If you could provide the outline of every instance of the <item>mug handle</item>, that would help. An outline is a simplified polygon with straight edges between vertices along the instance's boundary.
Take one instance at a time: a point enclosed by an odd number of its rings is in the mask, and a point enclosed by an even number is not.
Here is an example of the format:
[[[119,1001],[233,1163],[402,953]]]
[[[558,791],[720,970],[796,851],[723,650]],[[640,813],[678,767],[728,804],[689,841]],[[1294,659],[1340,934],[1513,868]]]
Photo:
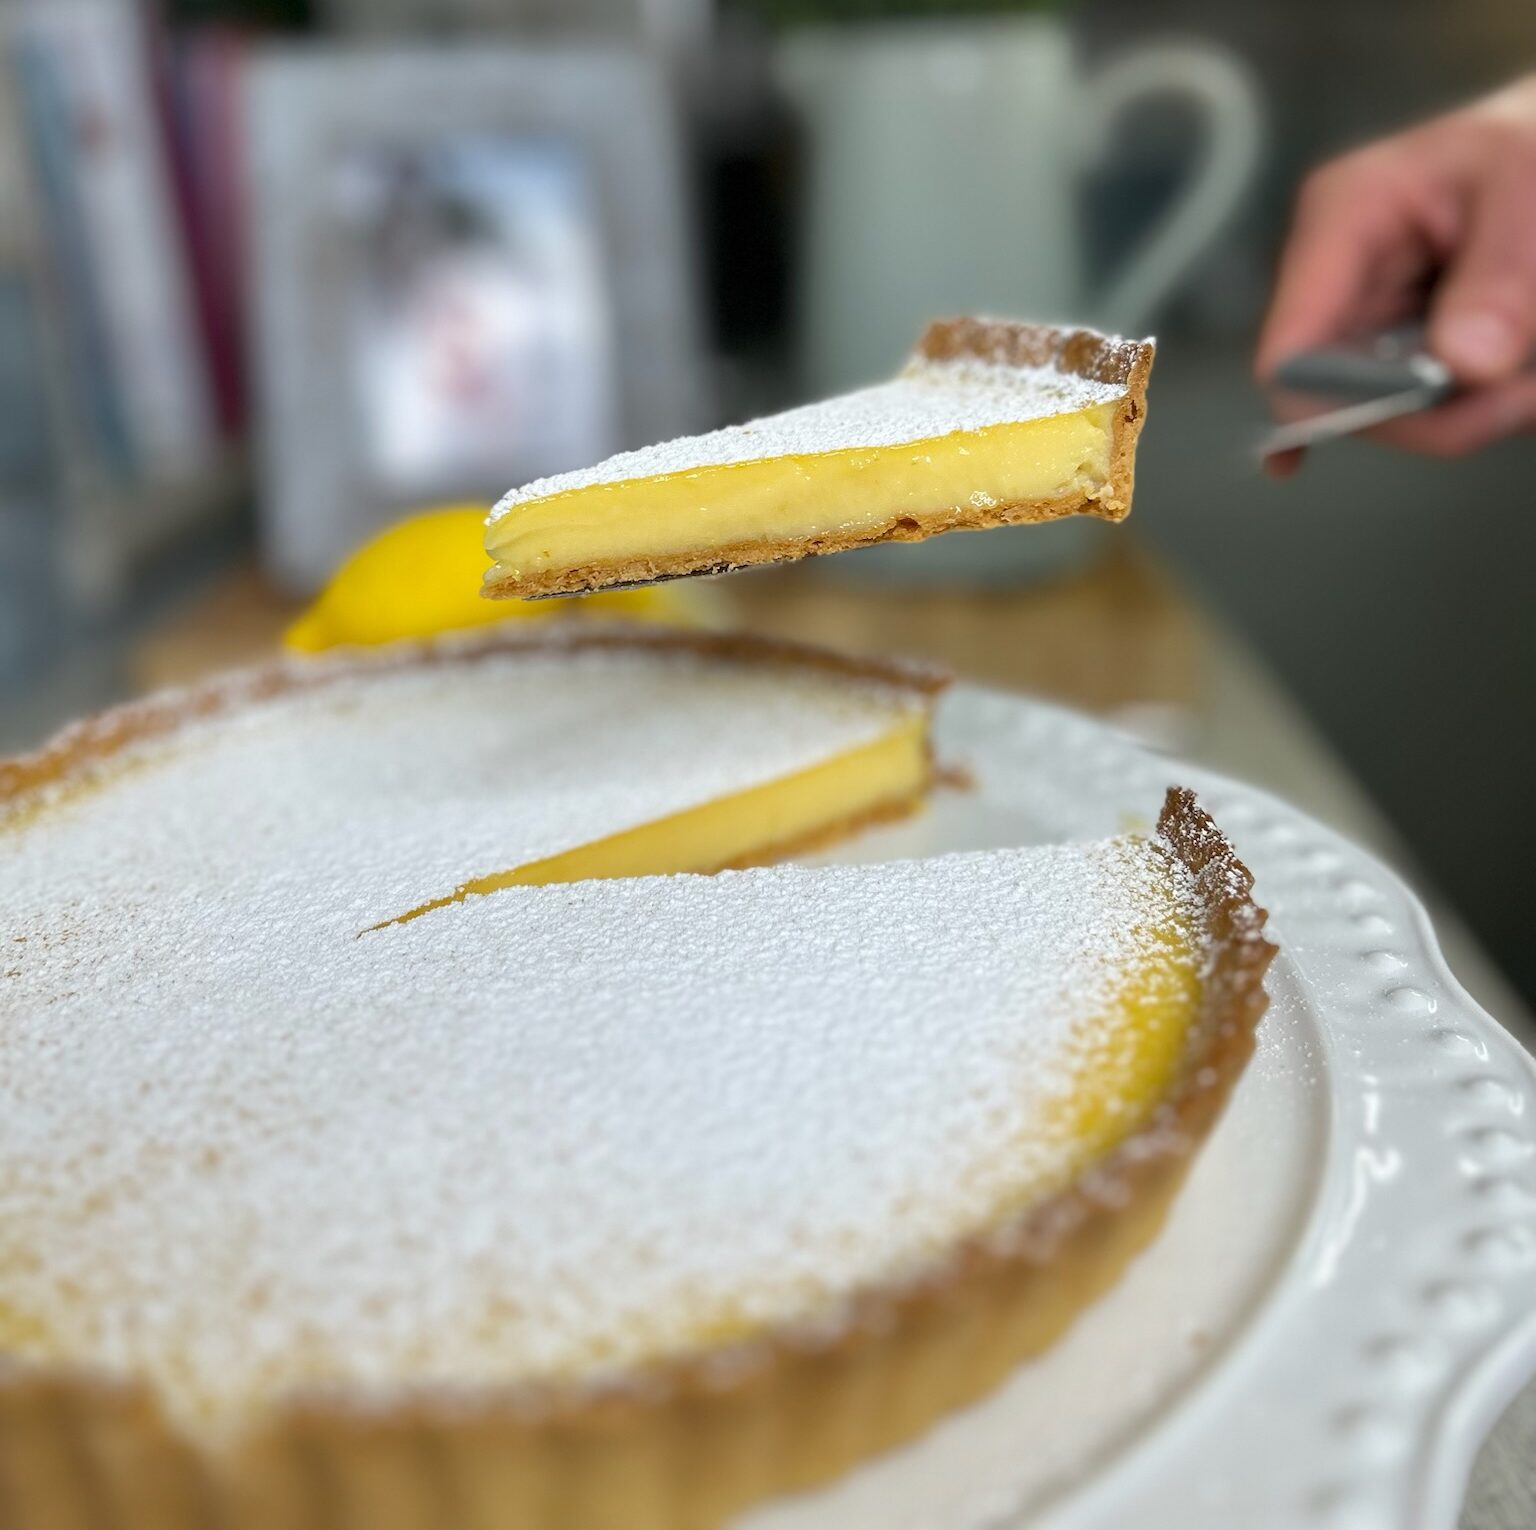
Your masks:
[[[1265,136],[1262,104],[1250,71],[1236,55],[1212,44],[1168,43],[1139,48],[1105,66],[1089,82],[1082,98],[1094,105],[1088,148],[1089,162],[1103,159],[1113,145],[1115,130],[1124,114],[1148,99],[1167,95],[1191,100],[1203,119],[1202,144],[1185,183],[1138,249],[1124,260],[1091,306],[1095,319],[1123,333],[1140,329],[1219,232],[1239,204],[1258,167]]]

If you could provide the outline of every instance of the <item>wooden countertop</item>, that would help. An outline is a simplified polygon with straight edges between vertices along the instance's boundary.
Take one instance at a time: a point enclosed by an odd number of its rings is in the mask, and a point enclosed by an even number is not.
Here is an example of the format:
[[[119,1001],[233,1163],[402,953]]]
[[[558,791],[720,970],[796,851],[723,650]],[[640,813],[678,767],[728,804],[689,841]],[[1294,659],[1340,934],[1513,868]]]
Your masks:
[[[1194,610],[1151,559],[1128,541],[1084,569],[1012,590],[912,592],[866,583],[845,583],[812,564],[742,574],[703,585],[702,610],[708,621],[858,652],[903,653],[942,664],[971,679],[1039,694],[1099,713],[1145,703],[1194,707],[1201,689],[1201,636]],[[241,569],[204,592],[194,603],[139,641],[129,656],[129,680],[139,690],[186,683],[224,668],[254,662],[277,652],[281,634],[301,606],[276,594],[253,569]]]

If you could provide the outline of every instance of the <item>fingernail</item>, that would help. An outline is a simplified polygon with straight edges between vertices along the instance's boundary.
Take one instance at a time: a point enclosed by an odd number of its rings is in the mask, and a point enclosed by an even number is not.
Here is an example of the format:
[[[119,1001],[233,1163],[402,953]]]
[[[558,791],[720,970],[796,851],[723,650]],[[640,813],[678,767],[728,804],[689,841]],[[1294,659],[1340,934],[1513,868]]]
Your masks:
[[[1443,359],[1456,369],[1478,374],[1496,374],[1513,368],[1520,360],[1521,340],[1512,323],[1496,312],[1482,311],[1457,315],[1445,321],[1440,334]]]

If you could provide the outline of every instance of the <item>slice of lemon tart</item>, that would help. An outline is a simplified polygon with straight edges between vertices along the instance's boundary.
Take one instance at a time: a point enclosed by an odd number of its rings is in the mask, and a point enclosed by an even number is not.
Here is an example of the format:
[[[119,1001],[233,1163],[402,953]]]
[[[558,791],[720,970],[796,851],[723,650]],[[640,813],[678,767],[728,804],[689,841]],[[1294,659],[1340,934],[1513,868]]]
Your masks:
[[[494,563],[484,578],[488,595],[525,597],[555,595],[836,552],[883,541],[923,539],[936,533],[1052,519],[1081,511],[1117,521],[1128,513],[1153,346],[1081,330],[1003,321],[956,319],[930,325],[906,369],[891,382],[749,423],[624,454],[587,469],[536,481],[505,496],[487,519],[486,548]]]
[[[901,862],[512,885],[387,923],[385,916],[505,852],[518,811],[575,838],[659,807],[649,782],[707,739],[685,722],[697,688],[759,748],[811,736],[833,761],[861,747],[860,708],[892,715],[891,679],[752,648],[685,655],[653,641],[632,650],[575,644],[437,652],[414,663],[283,672],[110,715],[1,775],[0,902],[8,912],[0,1010],[0,1497],[7,1530],[240,1527],[267,1530],[705,1530],[757,1500],[818,1482],[920,1431],[1050,1343],[1148,1240],[1250,1052],[1270,952],[1244,869],[1188,792],[1171,792],[1156,835]],[[665,739],[637,730],[626,749],[597,705],[653,714],[665,699]],[[715,764],[682,786],[707,802],[741,781]],[[610,751],[601,777],[579,762],[593,730]],[[729,710],[739,689],[773,721],[761,729]],[[554,780],[587,802],[559,819]]]

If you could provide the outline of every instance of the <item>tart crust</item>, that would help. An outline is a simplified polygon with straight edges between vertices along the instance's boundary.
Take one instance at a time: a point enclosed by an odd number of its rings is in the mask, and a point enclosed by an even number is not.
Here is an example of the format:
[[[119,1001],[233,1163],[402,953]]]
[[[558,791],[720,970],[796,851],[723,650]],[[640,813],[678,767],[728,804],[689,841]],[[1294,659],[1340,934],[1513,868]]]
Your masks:
[[[686,576],[722,574],[750,566],[784,562],[891,541],[918,541],[946,531],[986,529],[1011,524],[1039,523],[1082,512],[1113,521],[1123,520],[1131,509],[1136,445],[1145,416],[1147,387],[1155,351],[1154,343],[1108,337],[1095,331],[1013,321],[961,317],[931,322],[918,343],[916,356],[933,362],[967,359],[997,364],[1041,366],[1126,389],[1113,414],[1109,474],[1103,486],[1057,497],[988,504],[948,506],[927,514],[903,514],[884,524],[852,531],[831,530],[815,537],[745,541],[700,552],[594,562],[513,576],[493,567],[486,576],[482,593],[493,598],[544,598],[640,585]]]
[[[0,1522],[13,1530],[520,1530],[706,1530],[757,1500],[820,1483],[920,1433],[944,1414],[987,1393],[1022,1361],[1048,1347],[1155,1235],[1200,1143],[1213,1127],[1248,1057],[1266,1001],[1262,978],[1272,956],[1247,870],[1189,790],[1171,788],[1157,826],[1171,854],[1195,878],[1206,937],[1202,992],[1176,1082],[1149,1120],[1064,1191],[995,1228],[962,1241],[915,1276],[859,1290],[815,1322],[784,1325],[729,1345],[580,1386],[513,1386],[499,1392],[421,1387],[398,1391],[311,1390],[278,1401],[248,1435],[217,1445],[185,1433],[165,1417],[148,1384],[0,1357]],[[375,669],[469,660],[500,652],[632,643],[758,660],[796,660],[933,691],[943,682],[925,673],[752,638],[586,631],[511,635],[328,662],[275,666],[237,681],[121,708],[69,730],[37,755],[0,765],[0,802],[15,806],[89,780],[122,747],[260,698]]]

